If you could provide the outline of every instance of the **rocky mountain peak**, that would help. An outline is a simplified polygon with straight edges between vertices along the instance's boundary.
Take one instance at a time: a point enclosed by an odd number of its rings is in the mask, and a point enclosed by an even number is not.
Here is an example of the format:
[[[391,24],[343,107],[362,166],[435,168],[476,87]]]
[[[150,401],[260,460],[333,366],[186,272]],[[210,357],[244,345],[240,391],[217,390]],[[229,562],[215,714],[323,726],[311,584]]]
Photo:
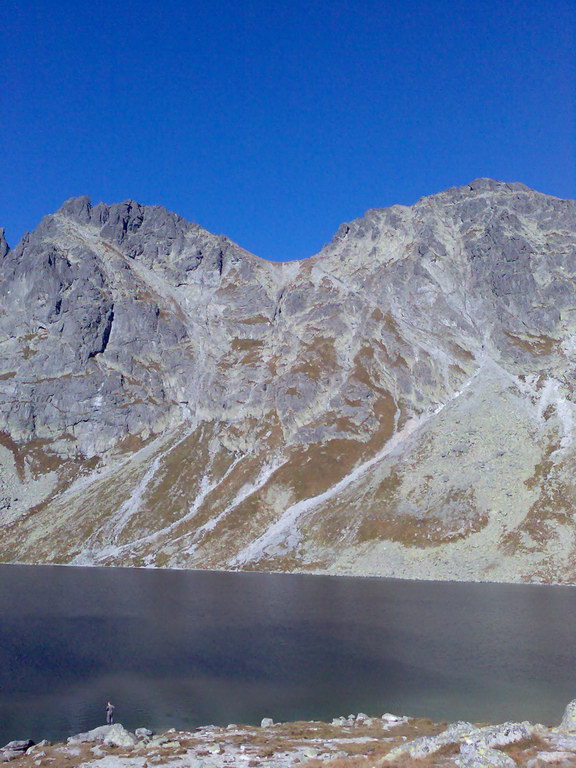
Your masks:
[[[576,580],[572,511],[576,498],[573,481],[576,349],[576,203],[537,193],[520,184],[479,179],[408,205],[373,210],[341,227],[334,238],[316,257],[283,265],[272,264],[158,206],[143,206],[132,201],[92,206],[86,197],[70,199],[12,251],[4,251],[0,312],[0,504],[1,553],[5,559],[321,571],[442,578]]]
[[[4,257],[10,249],[7,241],[5,235],[5,229],[2,227],[0,227],[0,258]]]

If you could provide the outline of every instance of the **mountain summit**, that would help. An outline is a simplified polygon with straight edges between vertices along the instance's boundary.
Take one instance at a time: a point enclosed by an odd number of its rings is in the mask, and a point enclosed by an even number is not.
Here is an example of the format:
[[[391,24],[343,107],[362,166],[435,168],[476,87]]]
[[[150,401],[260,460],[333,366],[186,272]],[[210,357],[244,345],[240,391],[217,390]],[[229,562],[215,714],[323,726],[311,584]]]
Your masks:
[[[481,179],[404,206],[376,209],[342,227],[320,254],[298,262],[270,263],[162,208],[132,202],[92,206],[87,197],[72,198],[11,250],[0,233],[0,558],[5,561],[304,571],[445,579],[576,582],[575,463],[574,433],[576,364],[576,203],[536,193],[523,185]]]

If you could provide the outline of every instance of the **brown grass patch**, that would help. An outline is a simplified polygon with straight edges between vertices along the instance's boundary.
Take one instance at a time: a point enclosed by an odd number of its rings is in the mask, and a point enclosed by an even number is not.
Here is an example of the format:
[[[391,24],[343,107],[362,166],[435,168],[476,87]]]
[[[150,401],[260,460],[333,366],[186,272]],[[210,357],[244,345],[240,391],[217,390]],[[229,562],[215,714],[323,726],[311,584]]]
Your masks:
[[[262,340],[249,338],[234,338],[231,343],[231,348],[234,352],[238,352],[249,351],[260,348],[264,346],[264,342]]]
[[[531,354],[542,355],[547,355],[552,353],[558,345],[558,340],[545,335],[534,335],[529,333],[520,335],[504,330],[504,333],[513,345]]]

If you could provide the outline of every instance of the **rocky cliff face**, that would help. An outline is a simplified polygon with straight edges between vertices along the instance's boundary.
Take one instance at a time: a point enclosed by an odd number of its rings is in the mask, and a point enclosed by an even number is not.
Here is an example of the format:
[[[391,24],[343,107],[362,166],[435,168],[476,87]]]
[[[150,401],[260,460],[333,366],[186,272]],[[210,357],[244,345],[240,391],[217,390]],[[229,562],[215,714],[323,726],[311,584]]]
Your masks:
[[[159,207],[144,207],[132,202],[92,207],[87,197],[70,200],[11,251],[0,236],[0,556],[4,561],[57,562],[356,573],[426,578],[576,581],[574,411],[576,356],[576,203],[539,194],[523,186],[482,179],[405,206],[369,211],[365,217],[342,226],[331,243],[311,259],[283,264],[269,263]]]

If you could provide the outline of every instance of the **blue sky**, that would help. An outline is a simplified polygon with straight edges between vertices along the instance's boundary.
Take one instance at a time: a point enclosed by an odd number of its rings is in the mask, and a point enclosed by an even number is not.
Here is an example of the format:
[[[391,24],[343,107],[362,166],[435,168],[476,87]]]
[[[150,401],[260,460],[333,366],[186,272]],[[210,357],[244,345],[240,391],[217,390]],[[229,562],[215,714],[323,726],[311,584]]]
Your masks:
[[[11,244],[69,197],[87,193],[94,201],[114,202],[131,198],[146,204],[161,204],[219,234],[223,233],[262,257],[280,260],[313,255],[331,238],[340,223],[362,215],[369,208],[416,201],[419,197],[483,176],[523,182],[539,190],[562,197],[575,197],[575,4],[570,0],[507,0],[397,1],[253,0],[158,0],[110,2],[4,0],[0,30],[0,218]]]

